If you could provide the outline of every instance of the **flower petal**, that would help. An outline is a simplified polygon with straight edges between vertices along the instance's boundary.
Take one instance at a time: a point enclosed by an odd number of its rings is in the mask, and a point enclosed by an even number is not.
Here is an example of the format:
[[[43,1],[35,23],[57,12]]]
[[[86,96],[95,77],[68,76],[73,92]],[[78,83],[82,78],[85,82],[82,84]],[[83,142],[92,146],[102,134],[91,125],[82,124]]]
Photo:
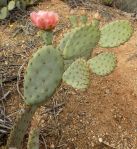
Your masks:
[[[38,28],[46,30],[48,29],[52,29],[56,26],[59,21],[59,19],[58,14],[52,11],[45,11],[41,10],[39,11],[36,13],[37,12],[32,12],[30,15],[32,23],[38,27]]]

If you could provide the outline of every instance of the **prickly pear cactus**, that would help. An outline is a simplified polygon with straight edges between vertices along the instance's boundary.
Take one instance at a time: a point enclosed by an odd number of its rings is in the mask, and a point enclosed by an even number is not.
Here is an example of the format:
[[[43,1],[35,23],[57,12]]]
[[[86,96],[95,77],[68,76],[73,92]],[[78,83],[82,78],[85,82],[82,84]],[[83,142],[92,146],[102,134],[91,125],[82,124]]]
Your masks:
[[[0,7],[6,6],[7,4],[7,0],[0,0]]]
[[[37,106],[27,106],[22,112],[17,119],[13,128],[11,131],[7,144],[6,149],[13,148],[21,149],[21,144],[23,143],[22,141],[29,125],[34,114],[37,108]]]
[[[90,25],[86,25],[81,27],[74,30],[73,31],[72,35],[71,36],[71,37],[66,44],[65,49],[64,47],[63,53],[64,59],[72,59],[80,57],[86,55],[91,52],[93,48],[95,48],[99,40],[100,36],[100,32],[98,28],[99,27],[93,26],[91,23]]]
[[[27,70],[25,75],[24,82],[24,91],[25,103],[30,106],[26,106],[28,107],[24,109],[24,111],[17,120],[13,129],[11,132],[8,143],[6,149],[9,149],[9,147],[15,147],[19,149],[21,148],[21,143],[31,120],[33,115],[38,107],[44,102],[51,96],[52,96],[58,85],[60,84],[64,70],[63,58],[58,50],[54,48],[50,45],[51,46],[45,46],[37,51],[29,62]]]
[[[30,61],[27,68],[24,81],[24,90],[25,102],[27,105],[31,105],[40,104],[45,101],[50,97],[51,97],[58,86],[61,82],[61,80],[64,69],[63,59],[59,51],[51,46],[44,46],[44,47],[38,50],[34,55]]]
[[[70,16],[69,18],[71,25],[71,27],[74,28],[78,27],[78,16],[74,15]]]
[[[104,26],[101,30],[101,37],[99,43],[100,46],[106,48],[116,47],[119,46],[119,45],[124,43],[129,40],[133,32],[133,29],[130,23],[128,22],[130,21],[124,20],[118,20],[120,21],[115,21]]]
[[[53,32],[51,31],[41,31],[41,36],[46,46],[47,45],[52,45],[53,39]]]
[[[62,53],[64,49],[69,39],[70,39],[73,32],[73,29],[71,32],[67,32],[66,35],[65,33],[59,44],[57,48],[58,48]]]
[[[88,21],[88,17],[85,15],[81,15],[80,17],[80,21],[82,25],[86,25],[87,21]]]
[[[39,149],[39,137],[40,133],[38,128],[32,128],[29,134],[28,144],[27,145],[27,149]]]
[[[13,10],[16,6],[16,2],[13,0],[11,0],[8,4],[8,9],[9,11]]]
[[[10,0],[12,1],[4,1],[6,2],[2,1],[1,0],[0,7],[0,20],[5,19],[7,16],[8,18],[9,12],[9,11],[13,10],[16,6],[16,1],[14,0]]]
[[[92,72],[98,75],[103,76],[110,74],[114,69],[116,66],[116,57],[114,53],[110,52],[104,52],[100,54],[89,60],[88,61],[89,66]]]
[[[28,4],[29,3],[25,0],[19,0],[16,2],[16,6],[18,9],[25,10]]]
[[[61,40],[57,48],[60,52],[61,51],[62,54],[63,52],[63,51],[68,41],[71,37],[73,31],[66,33],[62,39]],[[64,69],[65,71],[74,60],[64,60]]]
[[[6,18],[9,14],[8,8],[6,7],[4,7],[0,9],[0,20],[2,20]]]
[[[71,38],[71,37],[73,34],[73,32],[77,31],[75,30],[79,28],[78,25],[78,16],[71,16],[70,19],[70,23],[73,25],[71,26],[75,28],[70,30],[72,31],[65,33],[58,46],[58,49],[62,51],[63,51],[67,43]],[[87,16],[86,15],[82,15],[81,17],[80,15],[80,19],[81,25],[86,25],[87,21]]]
[[[78,59],[76,58],[74,59],[69,59],[71,60],[67,59],[69,60],[64,60],[64,70],[65,70],[76,60]],[[88,60],[90,58],[91,54],[92,53],[88,53],[80,57],[83,58],[81,59]]]
[[[76,61],[72,63],[64,73],[63,76],[63,81],[67,83],[67,84],[72,86],[73,88],[78,89],[84,90],[89,86],[90,80],[89,78],[90,72],[89,68],[85,60],[83,59],[77,59]]]
[[[99,41],[100,41],[100,46],[105,47],[112,47],[117,46],[127,41],[130,37],[133,31],[131,26],[128,21],[117,21],[110,24],[101,29],[101,39],[100,39],[99,20],[97,18],[93,20],[92,24],[87,24],[84,17],[83,26],[75,28],[71,32],[67,33],[61,41],[57,49],[51,45],[45,46],[38,50],[33,56],[29,62],[24,78],[24,97],[27,107],[24,112],[18,120],[11,132],[9,139],[8,144],[6,149],[8,149],[11,147],[15,147],[19,149],[21,148],[21,143],[28,127],[32,117],[36,110],[42,103],[46,101],[51,97],[62,80],[74,88],[78,90],[84,90],[88,88],[90,81],[90,71],[98,75],[102,76],[110,74],[116,66],[116,58],[114,53],[108,52],[104,52],[98,55],[93,58],[89,59],[89,57],[92,52],[93,48],[95,48]],[[29,138],[28,149],[32,149],[38,148],[38,141],[39,131],[32,130]],[[67,63],[66,71],[64,73],[64,63]],[[87,61],[85,60],[90,59]]]
[[[102,0],[102,3],[109,6],[113,3],[113,0]]]
[[[2,20],[8,17],[11,10],[12,10],[16,7],[19,9],[26,9],[26,7],[35,3],[39,1],[40,0],[0,0],[0,20]]]

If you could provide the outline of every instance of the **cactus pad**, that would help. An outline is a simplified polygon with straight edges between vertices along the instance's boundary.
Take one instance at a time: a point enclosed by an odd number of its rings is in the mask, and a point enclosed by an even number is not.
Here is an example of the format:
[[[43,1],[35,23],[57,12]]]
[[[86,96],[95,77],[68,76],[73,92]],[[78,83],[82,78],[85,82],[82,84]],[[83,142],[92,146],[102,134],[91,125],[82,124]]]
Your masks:
[[[13,148],[11,147],[19,149],[21,148],[22,141],[29,125],[34,114],[37,108],[37,106],[31,106],[29,107],[30,106],[26,107],[27,108],[23,109],[22,113],[18,116],[17,120],[14,125],[12,130],[11,131],[7,144],[6,149]]]
[[[85,60],[83,59],[77,59],[76,61],[71,64],[65,72],[64,71],[63,78],[64,82],[68,83],[67,84],[72,86],[73,88],[78,89],[84,90],[85,89],[88,87],[90,81],[89,78],[90,73],[89,68]]]
[[[30,132],[27,146],[27,149],[39,149],[39,137],[40,133],[38,128],[32,128]]]
[[[7,7],[3,7],[2,9],[1,7],[0,14],[0,20],[4,19],[9,15],[8,8]]]
[[[102,0],[103,4],[110,6],[113,2],[113,0]]]
[[[40,104],[46,100],[50,97],[51,97],[54,92],[59,84],[60,84],[63,72],[64,72],[64,68],[63,59],[59,51],[51,46],[44,46],[44,47],[38,50],[34,55],[30,61],[25,75],[24,88],[25,103],[29,105],[38,104]]]
[[[9,11],[14,9],[16,6],[16,4],[14,0],[13,0],[9,2],[8,5],[8,9]]]
[[[66,70],[74,61],[75,60],[64,60],[64,70]]]
[[[58,48],[62,53],[68,41],[71,37],[73,30],[72,31],[65,34],[64,35],[64,36],[61,40],[57,48]]]
[[[0,7],[6,6],[7,4],[7,0],[0,0]]]
[[[92,72],[98,75],[101,75],[102,76],[110,74],[114,69],[116,66],[116,58],[114,53],[110,52],[104,52],[96,56],[88,61],[89,66]]]
[[[88,19],[87,15],[83,15],[81,16],[80,17],[80,21],[82,25],[86,25],[86,24],[88,20]]]
[[[78,26],[78,16],[74,15],[70,16],[69,18],[71,26],[72,27],[74,28]]]
[[[75,58],[80,57],[88,53],[96,46],[98,42],[100,37],[100,33],[99,29],[95,26],[94,27],[91,23],[90,25],[86,25],[81,27],[74,30],[71,36],[71,37],[67,43],[64,49],[63,54],[64,58],[67,59],[71,59]]]
[[[101,36],[99,44],[100,46],[105,48],[110,47],[115,47],[119,46],[119,45],[124,43],[129,40],[133,32],[133,30],[131,24],[126,20],[119,20],[121,21],[116,21],[108,24],[101,29]]]

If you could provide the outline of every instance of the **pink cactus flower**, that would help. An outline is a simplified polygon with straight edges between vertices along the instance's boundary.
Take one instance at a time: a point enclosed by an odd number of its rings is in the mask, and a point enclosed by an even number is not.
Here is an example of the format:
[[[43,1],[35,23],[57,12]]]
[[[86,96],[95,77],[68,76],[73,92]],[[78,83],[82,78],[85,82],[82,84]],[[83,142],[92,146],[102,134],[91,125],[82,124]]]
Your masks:
[[[58,14],[52,11],[40,11],[36,12],[32,12],[30,15],[31,20],[33,24],[39,28],[44,30],[48,30],[52,29],[56,26],[59,21],[59,17]]]

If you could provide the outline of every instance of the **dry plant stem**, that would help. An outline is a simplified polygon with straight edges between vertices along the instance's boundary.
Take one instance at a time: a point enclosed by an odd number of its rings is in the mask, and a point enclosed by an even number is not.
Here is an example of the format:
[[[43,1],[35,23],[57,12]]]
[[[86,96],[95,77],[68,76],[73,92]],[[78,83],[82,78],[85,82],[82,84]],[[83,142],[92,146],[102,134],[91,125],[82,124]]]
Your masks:
[[[23,143],[24,136],[26,133],[28,127],[37,108],[39,106],[27,106],[23,109],[25,110],[20,114],[19,115],[16,122],[15,121],[15,125],[14,125],[12,130],[11,131],[7,144],[6,149],[12,148],[13,147],[19,149],[21,149],[22,141]]]

